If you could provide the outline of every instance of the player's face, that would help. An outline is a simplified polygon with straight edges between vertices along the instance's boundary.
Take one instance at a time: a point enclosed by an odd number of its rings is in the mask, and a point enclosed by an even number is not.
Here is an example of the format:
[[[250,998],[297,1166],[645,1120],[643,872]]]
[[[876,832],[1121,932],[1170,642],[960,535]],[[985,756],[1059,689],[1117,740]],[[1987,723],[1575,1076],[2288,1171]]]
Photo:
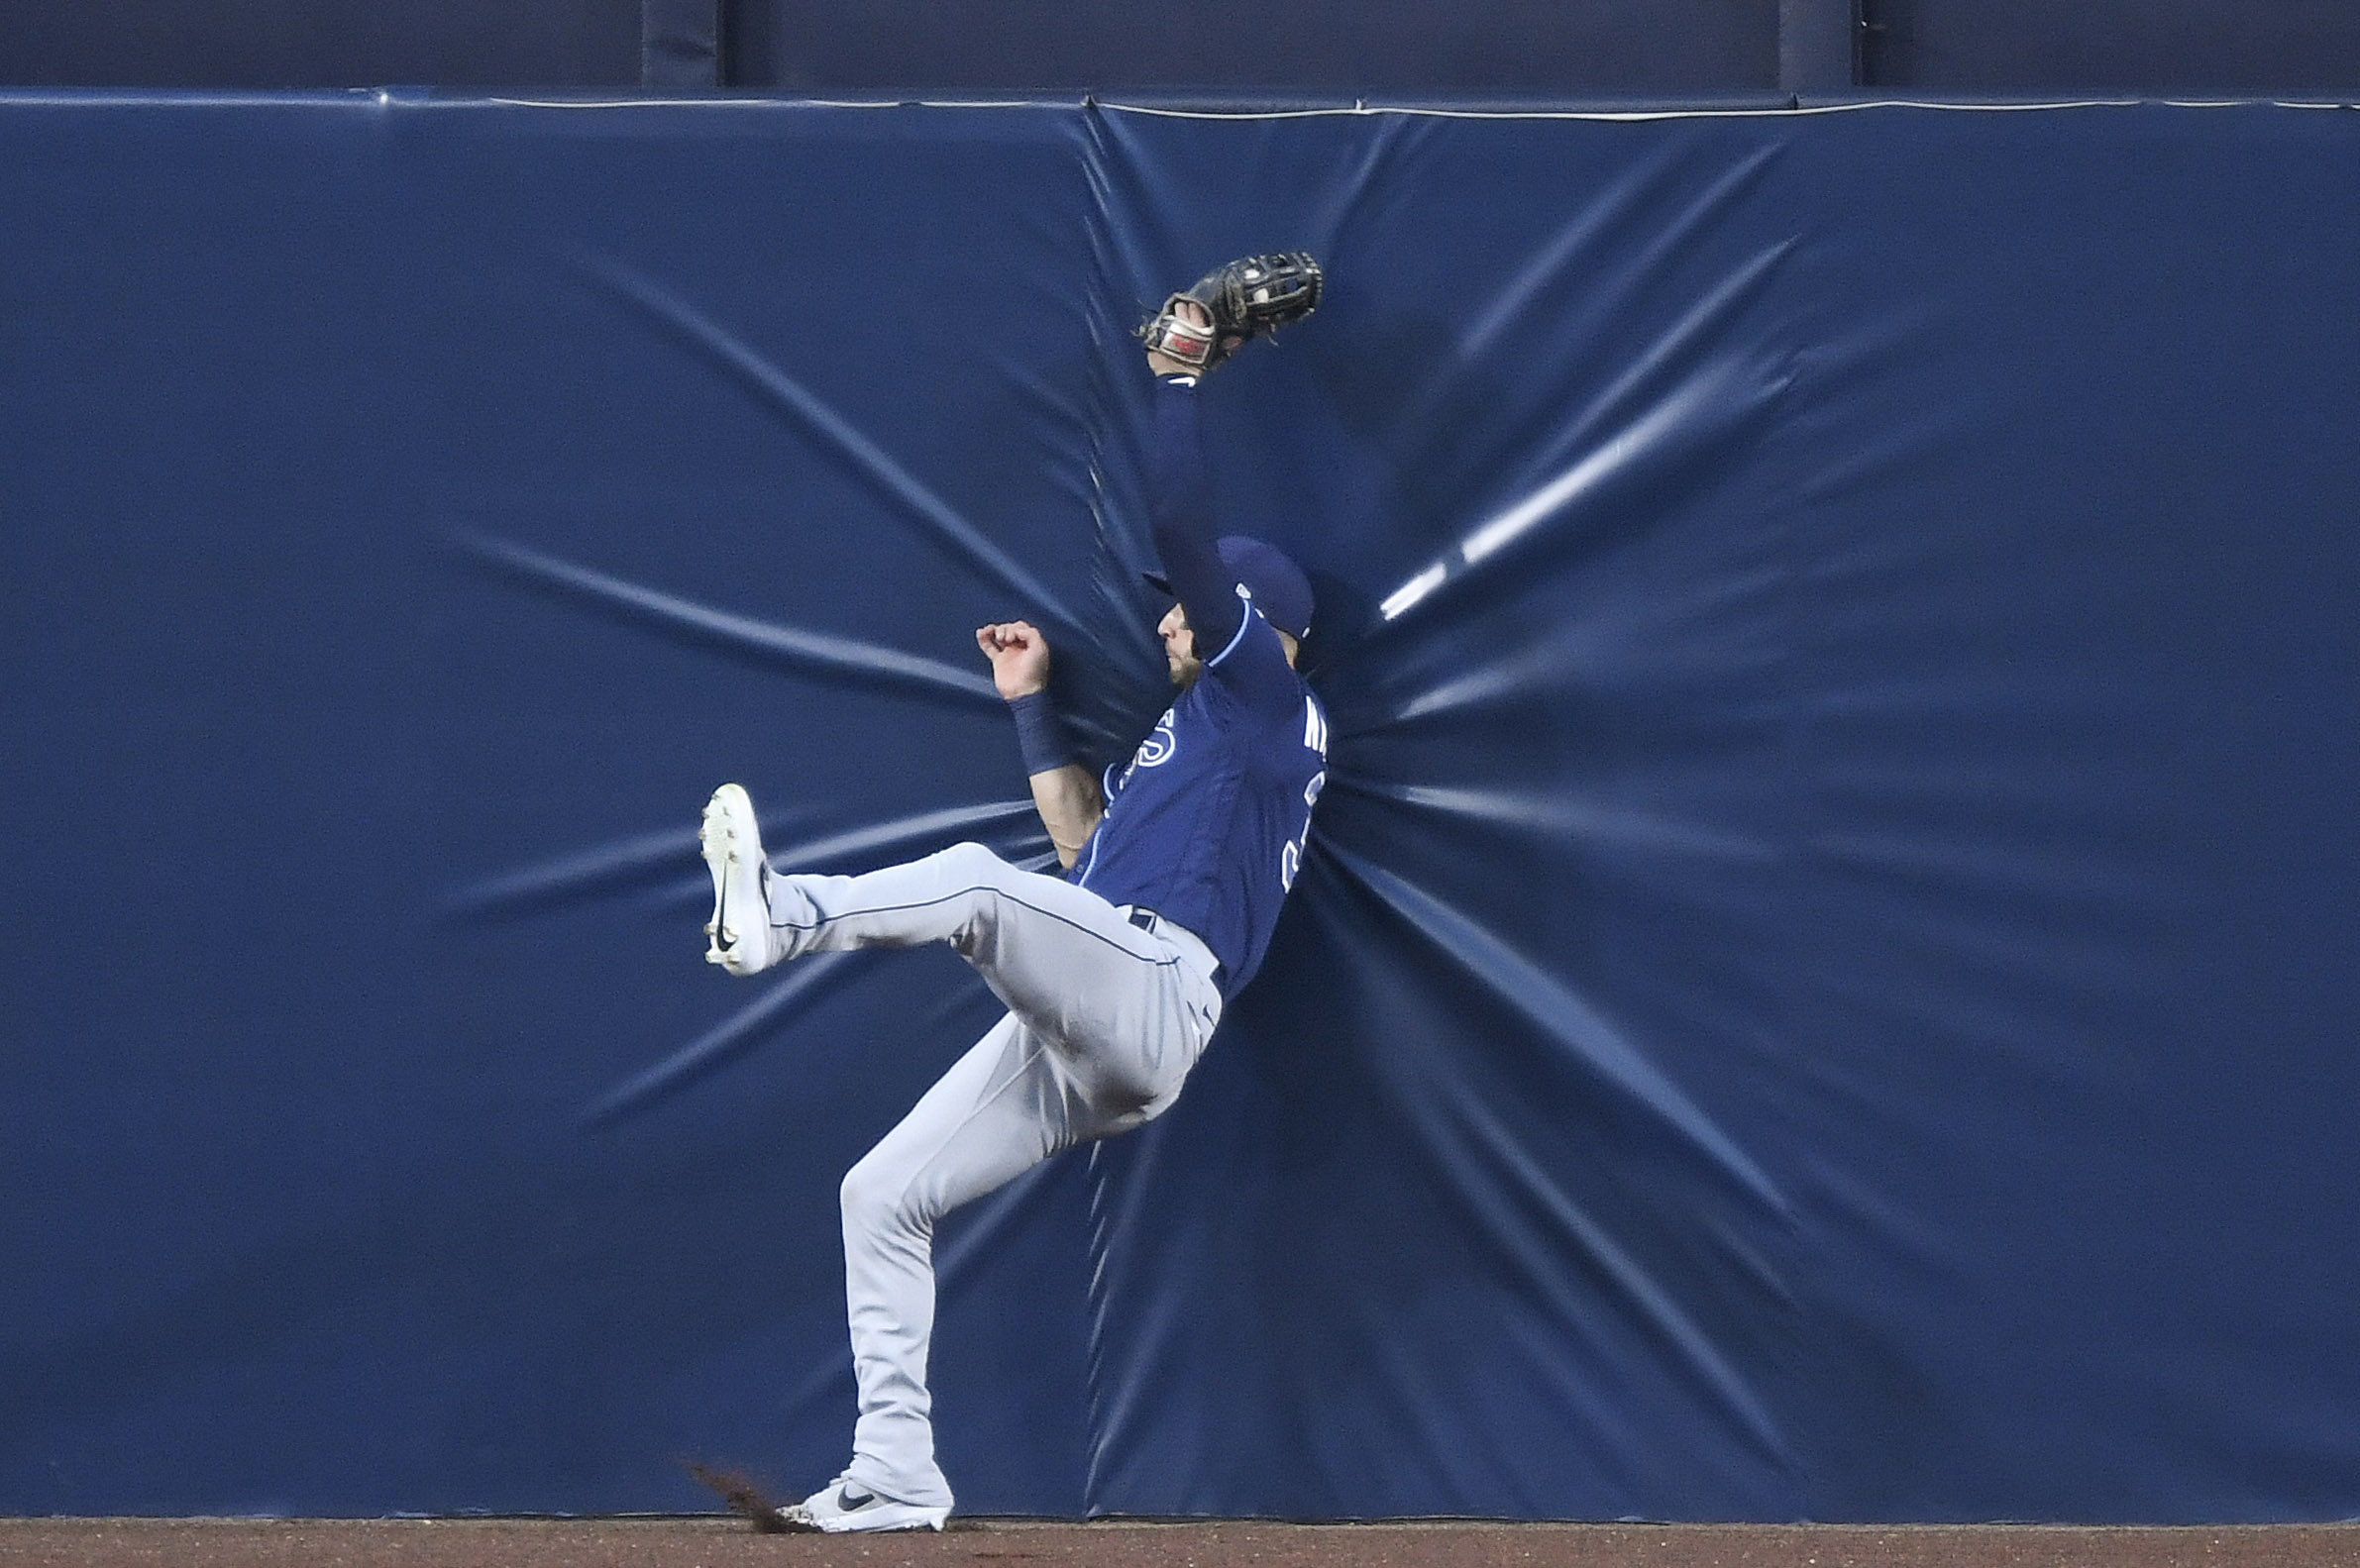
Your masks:
[[[1184,689],[1194,683],[1203,671],[1203,666],[1196,654],[1194,637],[1182,605],[1176,602],[1159,623],[1157,630],[1164,644],[1169,672],[1174,685]]]

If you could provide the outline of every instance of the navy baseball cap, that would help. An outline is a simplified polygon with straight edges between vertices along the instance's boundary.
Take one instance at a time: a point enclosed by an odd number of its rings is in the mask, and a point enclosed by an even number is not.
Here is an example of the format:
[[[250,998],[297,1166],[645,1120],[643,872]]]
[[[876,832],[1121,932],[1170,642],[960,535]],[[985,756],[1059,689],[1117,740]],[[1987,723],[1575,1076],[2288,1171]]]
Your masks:
[[[1314,594],[1306,575],[1288,557],[1271,545],[1246,536],[1224,536],[1216,542],[1219,556],[1237,583],[1245,587],[1253,605],[1272,626],[1299,639],[1307,635],[1314,609]],[[1166,594],[1172,591],[1166,577],[1158,573],[1144,574],[1147,583]]]

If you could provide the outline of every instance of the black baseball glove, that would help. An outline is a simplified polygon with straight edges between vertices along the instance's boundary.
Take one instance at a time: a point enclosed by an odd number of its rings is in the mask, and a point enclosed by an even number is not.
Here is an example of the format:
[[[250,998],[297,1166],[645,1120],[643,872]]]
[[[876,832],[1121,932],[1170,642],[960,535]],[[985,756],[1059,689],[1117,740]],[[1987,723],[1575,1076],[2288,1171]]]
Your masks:
[[[1274,335],[1277,328],[1308,317],[1320,302],[1323,277],[1316,261],[1306,253],[1281,253],[1237,260],[1220,266],[1186,290],[1174,294],[1137,332],[1150,352],[1160,353],[1201,372],[1210,372],[1255,335]],[[1202,326],[1175,312],[1182,299],[1203,306],[1211,320]]]

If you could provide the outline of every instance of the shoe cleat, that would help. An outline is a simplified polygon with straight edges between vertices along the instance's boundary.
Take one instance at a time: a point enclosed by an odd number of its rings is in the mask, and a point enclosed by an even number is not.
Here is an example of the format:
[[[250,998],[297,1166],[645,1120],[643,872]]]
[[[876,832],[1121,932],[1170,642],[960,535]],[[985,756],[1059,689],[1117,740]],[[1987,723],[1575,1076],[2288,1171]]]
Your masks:
[[[896,1531],[922,1529],[942,1530],[950,1511],[948,1506],[930,1507],[904,1503],[875,1493],[846,1477],[841,1477],[803,1502],[777,1510],[782,1525],[791,1531],[837,1533]]]
[[[714,912],[703,928],[709,941],[705,959],[737,975],[751,975],[768,967],[775,960],[767,899],[761,875],[764,864],[757,821],[747,792],[736,784],[725,784],[716,790],[704,809],[699,835],[701,853],[711,876],[714,891]]]

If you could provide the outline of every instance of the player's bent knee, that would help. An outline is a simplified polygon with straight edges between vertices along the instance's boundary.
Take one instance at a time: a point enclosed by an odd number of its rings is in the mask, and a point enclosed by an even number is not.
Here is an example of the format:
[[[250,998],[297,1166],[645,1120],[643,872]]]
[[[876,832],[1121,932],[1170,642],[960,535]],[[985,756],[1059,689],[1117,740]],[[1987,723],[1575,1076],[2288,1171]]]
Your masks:
[[[906,1174],[891,1169],[872,1154],[854,1165],[844,1178],[839,1193],[842,1215],[847,1226],[871,1232],[904,1226],[910,1217],[904,1210],[910,1184]]]
[[[982,883],[995,882],[997,874],[1008,869],[1007,863],[985,846],[974,842],[963,842],[939,851],[935,859],[944,869],[964,880]]]

